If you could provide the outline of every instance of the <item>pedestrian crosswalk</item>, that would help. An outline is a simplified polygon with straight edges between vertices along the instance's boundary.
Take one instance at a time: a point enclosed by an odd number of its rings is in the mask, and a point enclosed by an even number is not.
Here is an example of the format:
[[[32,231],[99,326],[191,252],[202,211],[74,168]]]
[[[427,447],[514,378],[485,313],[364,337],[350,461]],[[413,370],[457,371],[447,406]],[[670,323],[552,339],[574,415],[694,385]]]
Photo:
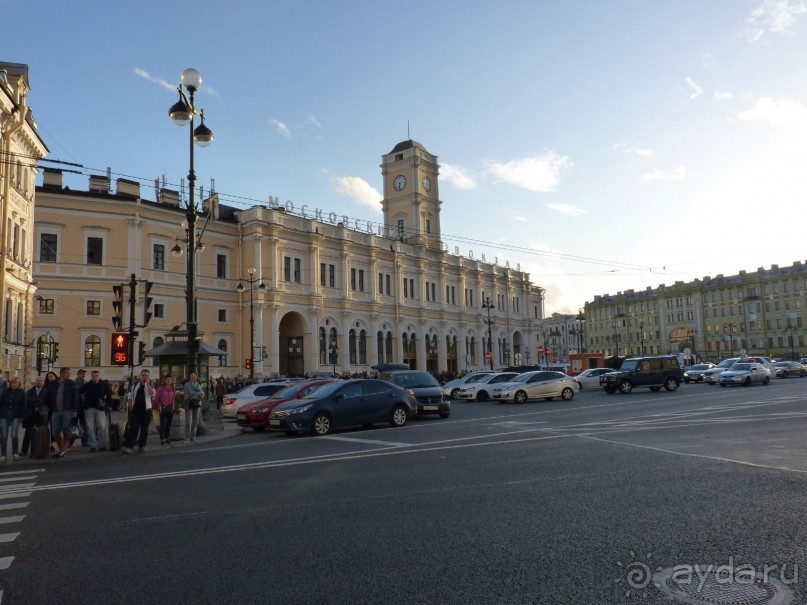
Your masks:
[[[32,493],[31,488],[35,487],[37,479],[45,469],[38,468],[21,471],[0,472],[0,605],[3,600],[5,579],[3,572],[10,569],[16,557],[14,543],[21,534],[22,524],[26,517],[25,513],[30,503],[28,499]]]

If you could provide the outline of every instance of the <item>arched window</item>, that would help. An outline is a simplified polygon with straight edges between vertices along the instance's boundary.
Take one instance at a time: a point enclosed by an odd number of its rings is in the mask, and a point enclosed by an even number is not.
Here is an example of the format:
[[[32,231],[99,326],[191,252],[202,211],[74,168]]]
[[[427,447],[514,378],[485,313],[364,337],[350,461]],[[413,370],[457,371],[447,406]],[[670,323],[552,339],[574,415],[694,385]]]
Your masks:
[[[359,336],[359,365],[367,365],[367,343],[366,334],[365,330],[361,330]]]
[[[319,330],[318,346],[319,352],[319,364],[324,366],[327,362],[327,356],[326,358],[327,347],[326,332],[324,327],[320,327]]]
[[[86,366],[97,367],[101,365],[101,339],[97,336],[90,336],[86,338],[84,346],[84,365]]]
[[[390,363],[393,362],[393,344],[392,331],[388,332],[387,331],[386,340],[385,352],[386,358],[386,362]]]
[[[5,318],[4,335],[6,340],[9,341],[11,338],[12,314],[13,304],[11,299],[6,299],[5,304]]]
[[[352,328],[349,332],[349,353],[350,365],[357,365],[357,353],[356,332]]]
[[[227,342],[225,339],[221,339],[218,341],[217,348],[220,350],[226,352],[228,351]],[[228,365],[227,362],[228,355],[218,355],[218,364],[220,367]]]
[[[164,340],[162,337],[158,336],[153,339],[152,347],[155,348],[164,344]]]
[[[384,337],[383,332],[379,330],[377,333],[377,363],[382,364],[380,363],[385,363],[384,358],[385,349],[384,348]]]
[[[24,320],[25,316],[23,303],[19,302],[17,307],[16,328],[16,342],[21,343],[24,341],[24,327],[25,323]]]

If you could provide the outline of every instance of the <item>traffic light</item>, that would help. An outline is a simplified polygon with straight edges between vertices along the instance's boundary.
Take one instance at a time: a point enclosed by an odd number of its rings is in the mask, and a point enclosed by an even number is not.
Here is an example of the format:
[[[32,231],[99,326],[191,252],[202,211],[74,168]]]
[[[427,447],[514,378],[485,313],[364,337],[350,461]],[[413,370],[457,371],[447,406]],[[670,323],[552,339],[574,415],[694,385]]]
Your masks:
[[[144,304],[143,327],[147,327],[153,315],[152,311],[150,309],[154,298],[149,296],[150,291],[154,285],[153,282],[146,281],[144,287]]]
[[[130,364],[130,337],[128,333],[122,332],[117,332],[112,334],[111,359],[111,364],[121,366]]]
[[[145,361],[146,356],[145,355],[146,346],[144,342],[140,341],[138,344],[138,365],[143,365]]]
[[[55,341],[51,343],[49,351],[49,360],[52,364],[56,364],[58,361],[58,357],[59,343]]]
[[[122,328],[122,315],[123,293],[123,285],[113,285],[113,300],[112,304],[113,308],[113,315],[112,320],[114,331],[119,332]]]
[[[252,360],[250,359],[246,359],[245,362],[245,368],[249,370],[253,369],[252,368]]]

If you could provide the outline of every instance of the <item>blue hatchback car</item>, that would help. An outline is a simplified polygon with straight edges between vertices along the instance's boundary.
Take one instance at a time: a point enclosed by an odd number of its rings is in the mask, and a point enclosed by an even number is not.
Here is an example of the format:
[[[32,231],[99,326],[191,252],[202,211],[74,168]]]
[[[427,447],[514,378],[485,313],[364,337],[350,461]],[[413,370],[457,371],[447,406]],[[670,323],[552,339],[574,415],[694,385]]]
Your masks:
[[[417,401],[411,392],[386,381],[374,379],[355,379],[329,383],[312,392],[309,397],[278,405],[269,416],[269,430],[282,430],[288,433],[310,433],[314,435],[327,435],[334,429],[355,426],[363,426],[367,427],[380,422],[387,422],[394,427],[404,426],[409,418],[417,413]]]

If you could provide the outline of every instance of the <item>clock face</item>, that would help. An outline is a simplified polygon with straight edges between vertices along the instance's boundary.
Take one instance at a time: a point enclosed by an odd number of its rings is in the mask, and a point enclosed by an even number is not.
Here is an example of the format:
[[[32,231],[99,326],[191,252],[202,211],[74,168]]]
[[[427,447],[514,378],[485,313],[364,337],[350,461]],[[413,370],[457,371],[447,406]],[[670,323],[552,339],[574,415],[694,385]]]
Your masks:
[[[395,177],[393,182],[393,186],[396,191],[401,191],[405,188],[406,184],[406,179],[403,175],[399,175]]]
[[[429,177],[424,177],[423,180],[423,184],[424,188],[427,192],[431,190],[431,181]]]

